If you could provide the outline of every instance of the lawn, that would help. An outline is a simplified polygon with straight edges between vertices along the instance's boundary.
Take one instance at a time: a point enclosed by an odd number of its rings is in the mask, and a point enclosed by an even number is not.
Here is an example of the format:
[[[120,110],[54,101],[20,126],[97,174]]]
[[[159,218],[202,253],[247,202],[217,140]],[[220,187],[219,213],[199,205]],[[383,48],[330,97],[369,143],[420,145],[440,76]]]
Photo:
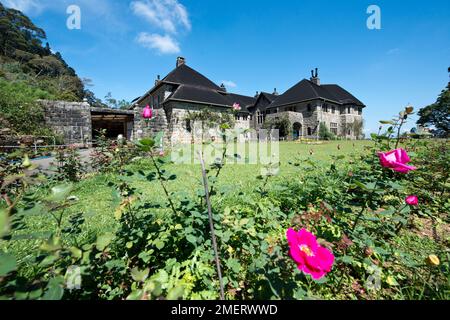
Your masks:
[[[392,149],[370,141],[332,141],[315,144],[279,142],[279,172],[273,177],[261,177],[265,164],[225,164],[216,182],[213,169],[209,173],[210,183],[214,183],[212,204],[228,299],[250,299],[267,298],[382,299],[391,297],[397,299],[448,298],[448,230],[448,215],[443,211],[448,202],[438,195],[447,194],[446,143],[409,141],[403,147],[409,150],[420,170],[404,175],[382,167],[375,151]],[[170,157],[155,156],[160,170],[167,171],[167,180],[156,179],[155,168],[148,153],[127,163],[122,174],[93,172],[84,174],[81,180],[72,184],[72,205],[52,213],[63,213],[61,243],[53,244],[55,230],[61,230],[49,212],[33,209],[26,211],[22,227],[13,229],[11,241],[0,240],[0,250],[15,257],[20,275],[28,279],[40,279],[45,286],[54,260],[64,267],[57,272],[64,272],[67,263],[83,266],[89,289],[63,294],[70,299],[138,299],[144,296],[192,299],[218,299],[217,283],[201,177],[201,165],[189,163],[179,164],[168,161]],[[311,230],[335,256],[334,265],[328,276],[313,282],[297,269],[287,252],[286,232],[288,228]],[[44,193],[49,191],[45,184],[32,188],[26,202],[42,203],[31,199],[45,199]],[[380,277],[382,290],[369,291],[366,281],[372,276]],[[419,195],[419,205],[405,205],[405,194]],[[165,184],[176,207],[170,208],[161,183]],[[442,261],[433,264],[423,262],[436,254]],[[435,184],[424,189],[420,184],[434,178]],[[435,282],[424,285],[429,271]],[[78,213],[84,222],[78,226],[75,219]],[[239,153],[242,161],[247,162],[249,155]],[[139,278],[143,275],[150,277],[145,283]],[[120,159],[117,152],[110,161]],[[60,182],[48,181],[50,187]]]
[[[99,233],[112,232],[117,228],[117,222],[114,215],[117,205],[113,205],[113,188],[107,184],[117,181],[117,174],[91,174],[74,185],[73,195],[79,200],[65,212],[65,223],[73,213],[83,212],[86,220],[78,241],[94,240]],[[270,184],[274,184],[278,181],[295,180],[298,175],[298,169],[289,162],[308,158],[317,163],[324,166],[332,162],[333,156],[346,155],[363,152],[365,146],[371,145],[372,141],[328,141],[317,144],[309,144],[293,142],[280,142],[279,146],[280,168],[279,175],[272,180]],[[219,199],[221,208],[228,202],[233,202],[241,192],[251,189],[259,182],[257,178],[261,173],[262,165],[258,164],[231,164],[224,167],[220,176],[219,185],[227,190],[226,196]],[[169,191],[194,195],[197,188],[201,186],[201,168],[199,164],[169,164],[166,169],[177,176],[176,180],[167,182]],[[162,207],[166,200],[160,184],[156,181],[150,182],[140,179],[132,179],[129,184],[136,189],[136,193],[140,193],[142,202],[159,203]],[[36,215],[26,219],[27,226],[35,232],[40,233],[45,237],[46,233],[54,228],[54,220],[49,216]],[[25,239],[16,241],[9,249],[18,252],[20,257],[26,261],[27,257],[31,257],[41,244],[41,239],[30,240]],[[148,159],[141,159],[127,166],[133,170],[140,170],[149,171],[154,167]],[[22,232],[18,231],[15,236],[20,239]]]

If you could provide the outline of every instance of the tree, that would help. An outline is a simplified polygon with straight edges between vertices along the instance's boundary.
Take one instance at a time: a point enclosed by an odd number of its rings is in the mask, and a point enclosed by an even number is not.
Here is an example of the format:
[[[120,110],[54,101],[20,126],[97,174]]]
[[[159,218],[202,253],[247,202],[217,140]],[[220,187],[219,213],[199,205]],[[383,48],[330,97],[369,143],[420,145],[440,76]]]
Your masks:
[[[319,128],[319,136],[321,140],[331,140],[335,138],[334,134],[332,133],[326,125],[325,123],[321,122]]]
[[[13,9],[7,9],[0,3],[0,42],[2,45],[3,51],[3,55],[8,56],[13,55],[15,49],[19,49],[36,54],[45,55],[46,50],[42,45],[42,41],[46,39],[46,35],[43,29],[39,28],[33,24],[31,20],[20,11]]]
[[[363,136],[363,132],[364,124],[363,120],[361,120],[355,119],[353,123],[352,124],[352,129],[357,139],[359,139]]]
[[[288,117],[284,116],[280,118],[272,118],[264,122],[263,127],[263,129],[272,130],[276,129],[279,130],[279,137],[288,137],[292,130],[292,125]]]
[[[90,105],[90,106],[100,108],[108,108],[108,106],[107,105],[103,103],[103,101],[95,96],[95,95],[91,90],[87,89],[84,92],[84,96],[87,101]]]
[[[436,102],[419,110],[418,114],[420,118],[417,122],[418,125],[425,126],[433,126],[434,128],[431,132],[436,136],[445,138],[449,137],[450,125],[450,82],[445,90],[444,89],[438,97]],[[449,70],[450,73],[450,67]]]

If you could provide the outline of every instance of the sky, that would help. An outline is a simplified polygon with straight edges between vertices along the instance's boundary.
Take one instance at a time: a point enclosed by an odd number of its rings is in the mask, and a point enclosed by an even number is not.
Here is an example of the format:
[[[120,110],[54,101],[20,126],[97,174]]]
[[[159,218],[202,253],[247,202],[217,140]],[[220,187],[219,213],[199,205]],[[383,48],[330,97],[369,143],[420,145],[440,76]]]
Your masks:
[[[417,110],[434,102],[449,80],[450,52],[450,0],[419,0],[347,0],[343,1],[309,0],[290,1],[246,0],[0,0],[5,6],[19,9],[28,15],[36,25],[45,30],[52,50],[60,52],[67,63],[75,69],[80,77],[92,79],[93,85],[90,89],[101,99],[110,91],[115,98],[130,101],[143,94],[152,87],[157,75],[163,77],[174,68],[177,55],[185,57],[187,64],[218,84],[225,83],[228,91],[252,96],[258,91],[273,92],[275,87],[280,94],[304,78],[309,78],[311,69],[318,67],[321,83],[335,83],[342,86],[367,105],[363,112],[366,133],[377,132],[379,125],[378,120],[388,120],[410,103]],[[367,20],[373,22],[374,12],[367,9],[373,4],[379,8],[379,28],[368,28]],[[69,28],[67,22],[75,22],[71,5],[76,5],[80,10],[80,28]],[[412,128],[417,117],[413,116],[406,128]]]

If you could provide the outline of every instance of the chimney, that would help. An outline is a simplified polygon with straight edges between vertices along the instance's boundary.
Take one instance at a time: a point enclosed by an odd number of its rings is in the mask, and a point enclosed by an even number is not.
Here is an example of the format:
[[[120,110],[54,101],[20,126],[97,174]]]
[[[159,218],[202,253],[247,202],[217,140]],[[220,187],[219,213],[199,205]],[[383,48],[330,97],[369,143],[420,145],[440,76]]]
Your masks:
[[[320,85],[320,80],[318,76],[318,68],[315,68],[315,70],[311,70],[311,76],[310,81],[316,84],[316,85]]]
[[[185,64],[185,58],[183,57],[177,57],[176,66],[177,67],[178,67]]]
[[[157,86],[159,84],[160,80],[160,75],[157,75],[157,79],[155,81],[155,86]]]
[[[279,96],[278,95],[280,94],[278,93],[276,88],[274,88],[274,90],[273,95]]]
[[[220,86],[220,87],[223,92],[227,92],[227,90],[224,84],[222,83]]]

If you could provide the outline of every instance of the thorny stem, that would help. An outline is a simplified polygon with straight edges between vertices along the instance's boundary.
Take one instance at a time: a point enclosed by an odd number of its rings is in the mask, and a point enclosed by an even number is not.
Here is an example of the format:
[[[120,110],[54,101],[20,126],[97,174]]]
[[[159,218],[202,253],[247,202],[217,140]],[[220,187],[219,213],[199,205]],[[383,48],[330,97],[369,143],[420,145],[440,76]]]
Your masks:
[[[401,229],[402,229],[404,225],[401,221],[397,224],[395,233],[398,235],[399,234]],[[405,208],[409,205],[407,204],[405,204],[401,209],[396,212],[399,213]]]
[[[166,187],[163,181],[163,175],[151,152],[150,153],[150,157],[156,169],[158,175],[158,179],[163,189],[170,206],[174,214],[177,214],[177,210],[175,208],[174,204]]]
[[[223,282],[219,257],[216,238],[215,233],[213,220],[212,213],[212,208],[210,200],[209,193],[208,181],[206,173],[205,164],[201,153],[199,152],[199,156],[202,169],[202,174],[205,193],[205,197],[207,205],[209,220],[210,229],[212,240],[213,247],[215,255],[215,260],[219,279],[220,291],[220,296],[221,300],[225,300]]]
[[[397,149],[400,139],[400,132],[401,128],[404,123],[404,119],[405,120],[403,116],[400,123],[400,125],[398,127],[397,136],[397,140],[396,142],[395,149]]]
[[[215,175],[215,178],[218,178],[222,169],[223,168],[226,155],[228,148],[228,142],[226,138],[226,134],[224,133],[223,132],[222,137],[225,143],[222,154],[221,163],[221,164],[217,171]],[[214,186],[212,185],[210,189],[209,193],[212,194],[214,190]]]
[[[361,211],[358,213],[357,218],[356,218],[351,231],[353,232],[356,228],[357,224],[361,218],[363,214],[367,207],[368,202],[369,201],[370,201],[374,193],[375,193],[378,181],[379,180],[377,180],[370,194],[369,193],[369,197],[368,201],[366,199],[364,206],[362,206]]]

